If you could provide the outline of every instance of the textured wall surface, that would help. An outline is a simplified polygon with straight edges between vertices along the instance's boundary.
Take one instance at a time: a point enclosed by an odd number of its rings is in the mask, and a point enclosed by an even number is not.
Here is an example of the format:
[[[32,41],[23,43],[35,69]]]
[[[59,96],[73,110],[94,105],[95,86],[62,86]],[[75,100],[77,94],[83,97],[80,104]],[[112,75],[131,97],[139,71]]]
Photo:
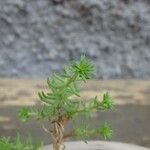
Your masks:
[[[53,2],[57,0],[0,0],[0,76],[4,77],[15,76],[46,77],[53,71],[61,71],[63,66],[70,60],[74,58],[79,58],[81,54],[85,54],[94,61],[97,69],[96,72],[96,78],[150,78],[150,0],[64,0],[59,3]]]

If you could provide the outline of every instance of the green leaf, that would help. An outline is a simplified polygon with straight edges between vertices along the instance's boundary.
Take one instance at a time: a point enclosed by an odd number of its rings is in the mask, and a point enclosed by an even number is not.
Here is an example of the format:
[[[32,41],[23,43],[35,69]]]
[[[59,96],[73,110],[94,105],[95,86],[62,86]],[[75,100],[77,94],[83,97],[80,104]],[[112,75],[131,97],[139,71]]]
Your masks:
[[[102,107],[107,110],[112,108],[113,106],[113,102],[111,96],[107,93],[103,95],[103,101],[101,103]]]
[[[86,60],[85,56],[81,56],[81,58],[79,62],[74,62],[72,63],[70,68],[72,71],[73,72],[79,76],[79,77],[85,81],[86,79],[90,79],[91,76],[93,72],[94,68],[93,64],[87,59]]]
[[[55,98],[50,96],[51,95],[46,95],[42,90],[41,94],[39,91],[38,93],[39,97],[41,100],[42,101],[50,105],[54,104],[53,103],[52,99]]]
[[[27,107],[23,107],[23,108],[19,110],[19,115],[20,119],[24,122],[28,120],[30,116],[29,113],[29,108]]]
[[[65,103],[64,108],[65,111],[71,118],[75,116],[73,115],[76,115],[77,112],[79,107],[79,102],[77,101],[73,101],[69,100]]]
[[[112,138],[113,131],[110,125],[111,124],[106,123],[101,127],[100,128],[98,132],[100,133],[100,134],[104,139],[108,139]]]
[[[90,133],[87,125],[85,125],[74,129],[74,136],[77,138],[81,138],[86,144],[89,137],[90,137]]]

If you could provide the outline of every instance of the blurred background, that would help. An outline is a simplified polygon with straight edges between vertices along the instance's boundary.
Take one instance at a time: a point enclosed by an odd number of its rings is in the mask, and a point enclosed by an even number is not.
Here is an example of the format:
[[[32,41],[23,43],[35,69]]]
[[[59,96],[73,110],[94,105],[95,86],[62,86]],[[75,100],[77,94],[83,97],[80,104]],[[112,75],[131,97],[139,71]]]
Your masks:
[[[0,136],[10,136],[14,137],[18,131],[23,136],[29,131],[35,140],[42,137],[45,143],[49,143],[48,135],[42,132],[41,125],[33,121],[29,123],[22,124],[18,118],[16,112],[21,106],[30,105],[35,105],[37,102],[37,91],[47,89],[45,79],[54,72],[61,73],[63,68],[69,61],[78,59],[83,54],[93,61],[96,68],[94,76],[94,80],[89,81],[86,85],[82,87],[82,95],[87,99],[94,95],[100,91],[110,91],[114,99],[116,106],[115,110],[111,112],[98,114],[93,117],[95,124],[100,121],[109,120],[112,124],[115,132],[112,140],[141,145],[150,147],[150,69],[150,0],[0,0]]]

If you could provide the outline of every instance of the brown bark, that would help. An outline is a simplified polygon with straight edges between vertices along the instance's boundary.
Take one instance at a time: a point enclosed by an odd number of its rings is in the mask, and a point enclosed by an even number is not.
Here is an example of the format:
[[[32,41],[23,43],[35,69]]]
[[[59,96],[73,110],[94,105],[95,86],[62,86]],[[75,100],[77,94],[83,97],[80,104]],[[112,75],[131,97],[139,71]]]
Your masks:
[[[47,129],[43,126],[43,128],[46,132],[50,134],[53,140],[53,150],[60,150],[61,145],[63,146],[63,150],[65,149],[65,146],[63,144],[64,139],[65,139],[71,136],[72,134],[71,132],[67,134],[64,134],[64,128],[68,122],[69,121],[69,117],[67,115],[63,115],[59,117],[58,120],[53,121],[52,123],[54,126],[53,130]]]
[[[60,146],[61,146],[59,143],[55,142],[53,144],[53,150],[60,150]]]
[[[60,147],[63,142],[64,128],[64,126],[60,123],[54,123],[54,131],[55,131],[52,136],[53,136],[53,150],[60,150]]]

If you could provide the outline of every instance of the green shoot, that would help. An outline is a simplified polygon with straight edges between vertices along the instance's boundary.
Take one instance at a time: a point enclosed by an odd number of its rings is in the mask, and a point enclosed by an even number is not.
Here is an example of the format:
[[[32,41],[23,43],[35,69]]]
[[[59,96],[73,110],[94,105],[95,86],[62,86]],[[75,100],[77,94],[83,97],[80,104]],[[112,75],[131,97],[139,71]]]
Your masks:
[[[42,143],[40,144],[32,144],[32,141],[30,137],[29,136],[25,142],[22,142],[21,140],[19,135],[19,133],[15,139],[13,139],[13,140],[8,137],[9,138],[4,137],[0,138],[0,150],[42,150]]]

